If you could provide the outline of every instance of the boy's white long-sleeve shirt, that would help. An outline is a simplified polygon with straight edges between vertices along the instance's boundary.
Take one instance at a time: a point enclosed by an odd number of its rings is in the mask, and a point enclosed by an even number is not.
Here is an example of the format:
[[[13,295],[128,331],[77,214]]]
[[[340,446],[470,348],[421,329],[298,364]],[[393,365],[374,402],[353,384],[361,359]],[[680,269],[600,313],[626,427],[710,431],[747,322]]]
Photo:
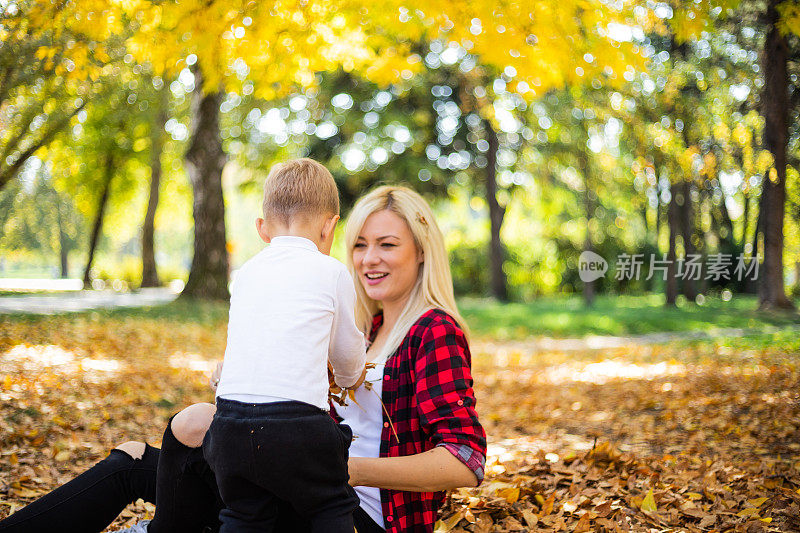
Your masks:
[[[351,386],[358,380],[365,366],[365,340],[355,323],[355,291],[352,278],[342,263],[320,252],[312,241],[301,237],[283,236],[272,239],[271,244],[244,264],[238,272],[232,285],[227,344],[221,376],[216,393],[217,397],[255,403],[264,403],[286,400],[298,400],[329,410],[327,362],[331,362],[336,382],[341,387]]]

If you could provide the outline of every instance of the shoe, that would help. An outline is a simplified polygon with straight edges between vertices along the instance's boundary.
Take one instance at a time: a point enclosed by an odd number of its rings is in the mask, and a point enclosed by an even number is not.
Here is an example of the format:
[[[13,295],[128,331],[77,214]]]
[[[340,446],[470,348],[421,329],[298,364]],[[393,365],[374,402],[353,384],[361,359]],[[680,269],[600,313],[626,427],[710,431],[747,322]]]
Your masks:
[[[143,520],[132,526],[118,531],[115,533],[148,533],[148,525],[152,520]]]

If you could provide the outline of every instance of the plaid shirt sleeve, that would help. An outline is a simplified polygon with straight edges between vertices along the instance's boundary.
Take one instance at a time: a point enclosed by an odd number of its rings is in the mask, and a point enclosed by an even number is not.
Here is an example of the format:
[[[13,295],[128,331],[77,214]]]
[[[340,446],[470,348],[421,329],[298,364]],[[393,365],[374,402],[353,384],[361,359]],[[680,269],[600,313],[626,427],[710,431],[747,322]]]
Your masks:
[[[423,330],[418,356],[414,364],[416,377],[415,388],[419,418],[422,429],[433,446],[441,446],[449,451],[475,474],[479,483],[483,480],[486,451],[486,435],[477,417],[470,365],[470,354],[465,334],[448,315],[442,313]]]

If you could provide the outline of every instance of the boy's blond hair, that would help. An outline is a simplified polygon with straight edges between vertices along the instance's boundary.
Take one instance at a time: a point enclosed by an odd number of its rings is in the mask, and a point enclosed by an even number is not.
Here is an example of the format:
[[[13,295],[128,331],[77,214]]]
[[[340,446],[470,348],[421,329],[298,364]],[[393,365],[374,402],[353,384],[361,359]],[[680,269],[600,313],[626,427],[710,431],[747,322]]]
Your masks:
[[[334,179],[328,170],[321,164],[309,158],[300,158],[277,164],[272,167],[264,183],[263,210],[264,218],[288,225],[299,216],[307,219],[311,217],[339,214],[339,201],[338,190]]]

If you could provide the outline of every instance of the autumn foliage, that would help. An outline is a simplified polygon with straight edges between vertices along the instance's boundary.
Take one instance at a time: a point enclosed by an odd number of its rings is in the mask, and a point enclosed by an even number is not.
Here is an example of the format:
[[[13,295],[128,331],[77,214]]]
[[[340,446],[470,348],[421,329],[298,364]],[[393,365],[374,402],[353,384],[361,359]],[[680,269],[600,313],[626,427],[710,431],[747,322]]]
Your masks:
[[[479,411],[490,442],[486,481],[479,487],[451,492],[436,531],[792,531],[800,528],[800,413],[798,347],[790,333],[756,340],[623,348],[601,351],[537,351],[526,342],[498,343],[486,338],[473,341],[475,385]],[[206,377],[225,348],[225,321],[223,308],[201,307],[191,319],[167,317],[148,311],[142,313],[0,320],[0,518],[67,480],[106,455],[111,447],[128,440],[145,440],[157,446],[168,416],[190,403],[212,399]],[[122,515],[114,526],[128,524],[152,512],[152,506],[140,502]]]

